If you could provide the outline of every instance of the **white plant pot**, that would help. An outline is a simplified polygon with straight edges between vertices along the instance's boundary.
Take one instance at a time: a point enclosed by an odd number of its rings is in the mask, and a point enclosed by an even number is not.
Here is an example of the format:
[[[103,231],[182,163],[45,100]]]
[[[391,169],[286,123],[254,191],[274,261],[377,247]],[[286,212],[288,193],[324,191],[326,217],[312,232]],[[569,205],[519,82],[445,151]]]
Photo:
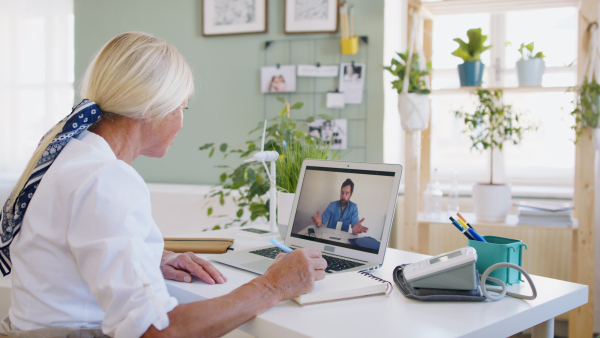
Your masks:
[[[277,220],[278,224],[279,232],[282,238],[284,238],[287,232],[287,228],[291,215],[295,194],[291,193],[278,192],[277,197],[277,208],[278,206],[277,215]]]
[[[600,127],[593,129],[593,142],[596,150],[600,150]]]
[[[429,95],[425,94],[405,93],[398,94],[398,109],[401,119],[401,126],[406,131],[415,131],[427,129],[429,123],[430,113],[430,108]]]
[[[545,63],[543,59],[539,58],[533,58],[526,60],[521,60],[517,61],[516,66],[519,86],[541,86],[543,76],[545,69]]]
[[[505,222],[505,220],[509,210],[511,199],[511,192],[510,185],[506,184],[489,184],[475,183],[472,191],[474,211],[478,222]]]

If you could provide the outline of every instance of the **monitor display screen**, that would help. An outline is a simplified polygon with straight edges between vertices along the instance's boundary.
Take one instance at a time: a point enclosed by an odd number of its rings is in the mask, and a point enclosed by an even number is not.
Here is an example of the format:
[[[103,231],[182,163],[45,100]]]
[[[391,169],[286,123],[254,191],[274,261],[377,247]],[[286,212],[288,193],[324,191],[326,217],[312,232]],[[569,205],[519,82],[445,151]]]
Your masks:
[[[297,190],[300,194],[290,236],[308,240],[352,249],[377,254],[382,240],[387,211],[394,182],[394,172],[307,166],[301,188]]]

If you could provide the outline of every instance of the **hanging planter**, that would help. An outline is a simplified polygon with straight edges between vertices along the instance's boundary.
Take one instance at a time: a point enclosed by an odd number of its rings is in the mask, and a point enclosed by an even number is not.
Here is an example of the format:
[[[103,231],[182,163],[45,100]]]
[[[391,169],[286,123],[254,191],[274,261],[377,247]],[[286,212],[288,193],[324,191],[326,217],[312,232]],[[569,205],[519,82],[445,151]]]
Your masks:
[[[594,128],[593,133],[593,139],[594,145],[596,150],[600,150],[600,128],[596,127],[598,128]]]
[[[415,43],[416,36],[420,36],[418,29],[418,16],[413,13],[413,25],[410,38],[409,50],[404,53],[396,53],[400,59],[393,58],[390,66],[383,67],[398,78],[391,82],[393,86],[398,92],[398,109],[401,119],[401,126],[406,131],[415,131],[427,129],[429,123],[430,109],[429,97],[430,89],[428,76],[431,69],[431,64],[424,61],[425,59],[422,47],[422,43],[420,40],[417,47],[418,53],[413,53],[413,47]]]
[[[519,86],[541,86],[543,75],[545,71],[545,63],[544,59],[545,55],[540,51],[533,55],[534,43],[532,42],[526,45],[523,42],[518,50],[521,55],[521,59],[516,62],[516,67]]]
[[[456,38],[453,40],[459,43],[459,47],[451,54],[463,59],[464,63],[459,65],[458,68],[459,76],[461,87],[472,86],[481,86],[485,66],[480,59],[481,53],[492,47],[491,45],[487,46],[483,46],[488,36],[482,35],[480,28],[470,29],[467,31],[468,43],[464,42],[461,38]]]
[[[425,94],[411,93],[400,93],[398,96],[398,109],[401,119],[401,126],[406,131],[414,131],[427,129],[429,122],[430,114],[429,95]]]
[[[598,24],[590,25],[590,43],[589,52],[583,68],[583,76],[578,86],[570,88],[569,91],[575,92],[574,109],[570,114],[574,117],[575,123],[572,127],[576,132],[576,138],[575,143],[577,143],[582,133],[584,128],[593,128],[593,139],[596,150],[600,149],[600,138],[598,130],[600,127],[600,86],[597,81],[600,77],[600,46],[598,32]]]

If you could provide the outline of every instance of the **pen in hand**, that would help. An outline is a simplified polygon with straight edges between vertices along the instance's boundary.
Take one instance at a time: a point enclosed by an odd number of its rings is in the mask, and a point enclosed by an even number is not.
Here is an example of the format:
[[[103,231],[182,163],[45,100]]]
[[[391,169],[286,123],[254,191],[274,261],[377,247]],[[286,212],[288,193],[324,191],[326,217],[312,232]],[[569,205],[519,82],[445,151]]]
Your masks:
[[[273,244],[285,252],[289,252],[293,251],[293,249],[278,241],[273,238],[271,238],[269,242]]]

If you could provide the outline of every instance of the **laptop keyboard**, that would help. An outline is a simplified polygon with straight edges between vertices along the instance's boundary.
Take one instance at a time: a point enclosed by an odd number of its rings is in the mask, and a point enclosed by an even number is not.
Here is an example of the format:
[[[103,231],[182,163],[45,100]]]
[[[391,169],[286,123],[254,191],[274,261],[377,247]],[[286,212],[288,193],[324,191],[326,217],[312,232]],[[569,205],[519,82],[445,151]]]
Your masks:
[[[341,258],[327,255],[323,254],[323,258],[327,261],[328,265],[327,270],[332,271],[341,271],[364,265],[364,263],[348,260]],[[272,248],[267,248],[251,251],[251,253],[270,258],[275,259],[278,254],[285,252],[277,247],[270,247]]]

